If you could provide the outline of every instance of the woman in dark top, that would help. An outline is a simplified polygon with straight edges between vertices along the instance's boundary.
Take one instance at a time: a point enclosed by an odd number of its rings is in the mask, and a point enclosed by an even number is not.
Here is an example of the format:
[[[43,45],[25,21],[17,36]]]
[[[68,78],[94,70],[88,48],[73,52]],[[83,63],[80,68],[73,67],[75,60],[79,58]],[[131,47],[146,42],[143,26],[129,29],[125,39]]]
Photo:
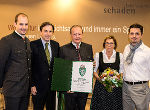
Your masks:
[[[91,104],[91,110],[122,110],[122,88],[118,88],[114,87],[112,92],[108,92],[105,88],[103,84],[99,82],[101,80],[99,76],[103,71],[109,67],[116,70],[120,73],[122,73],[123,69],[122,64],[122,57],[123,57],[121,53],[117,52],[116,51],[117,43],[115,38],[113,37],[115,36],[109,36],[105,38],[103,44],[104,50],[102,52],[98,53],[97,52],[95,56],[96,66],[94,70],[94,75],[96,79],[96,81],[93,93]],[[99,70],[99,73],[97,73],[97,70]]]

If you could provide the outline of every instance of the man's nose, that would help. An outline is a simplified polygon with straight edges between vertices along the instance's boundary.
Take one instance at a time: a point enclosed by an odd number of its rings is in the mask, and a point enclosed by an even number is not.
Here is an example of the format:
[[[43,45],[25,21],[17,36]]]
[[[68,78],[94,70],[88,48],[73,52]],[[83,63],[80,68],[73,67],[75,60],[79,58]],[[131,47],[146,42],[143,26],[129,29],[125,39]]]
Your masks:
[[[80,35],[81,34],[76,34],[76,37],[79,37]]]
[[[27,28],[27,26],[25,25],[23,25],[23,28]]]
[[[52,33],[50,32],[46,33],[49,35]]]

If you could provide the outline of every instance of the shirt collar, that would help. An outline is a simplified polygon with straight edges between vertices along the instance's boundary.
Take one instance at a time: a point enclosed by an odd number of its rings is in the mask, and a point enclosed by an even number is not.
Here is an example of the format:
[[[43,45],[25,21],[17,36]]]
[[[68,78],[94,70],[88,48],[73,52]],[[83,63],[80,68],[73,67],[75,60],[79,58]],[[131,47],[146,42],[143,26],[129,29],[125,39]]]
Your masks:
[[[77,49],[77,44],[72,41],[72,43]],[[81,42],[79,43],[79,47],[80,49]]]
[[[116,54],[116,52],[113,48],[113,52],[112,56]],[[104,53],[106,56],[106,49],[105,49],[101,52]]]
[[[50,42],[51,41],[47,42],[46,41],[42,39],[42,38],[41,36],[41,40],[44,47],[45,47],[45,43],[48,43],[50,46]]]
[[[20,34],[15,30],[15,31],[18,35],[24,39],[25,38],[25,34],[24,36]]]

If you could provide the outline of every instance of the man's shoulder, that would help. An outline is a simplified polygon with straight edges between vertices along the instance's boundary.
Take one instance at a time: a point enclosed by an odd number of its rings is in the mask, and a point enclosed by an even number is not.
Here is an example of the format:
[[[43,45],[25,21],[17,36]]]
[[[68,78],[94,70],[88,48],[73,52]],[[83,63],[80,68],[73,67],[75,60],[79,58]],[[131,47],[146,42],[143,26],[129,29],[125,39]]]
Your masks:
[[[150,49],[150,47],[149,47],[143,43],[142,42],[142,46],[147,49]]]
[[[92,48],[92,45],[84,42],[81,43],[81,48],[88,48],[88,49]]]
[[[80,44],[87,46],[91,46],[93,45],[83,42]]]
[[[127,44],[125,47],[125,48],[129,48],[130,44]]]
[[[31,44],[35,44],[41,42],[41,39],[39,39],[31,41]]]
[[[13,36],[15,35],[14,32],[12,33],[7,35],[3,37],[2,36],[2,40],[10,40],[15,38]]]
[[[71,46],[73,44],[69,43],[67,44],[66,44],[60,47],[61,48],[67,48]]]
[[[143,44],[142,43],[142,48],[145,52],[146,51],[150,52],[150,49],[147,45]]]
[[[51,43],[59,45],[59,43],[58,42],[54,40],[50,40],[50,44]]]
[[[130,49],[130,44],[127,44],[124,49],[124,51],[128,49]]]
[[[31,41],[30,44],[31,48],[35,48],[33,47],[37,48],[39,45],[43,44],[42,43],[41,39],[36,39],[38,40]]]

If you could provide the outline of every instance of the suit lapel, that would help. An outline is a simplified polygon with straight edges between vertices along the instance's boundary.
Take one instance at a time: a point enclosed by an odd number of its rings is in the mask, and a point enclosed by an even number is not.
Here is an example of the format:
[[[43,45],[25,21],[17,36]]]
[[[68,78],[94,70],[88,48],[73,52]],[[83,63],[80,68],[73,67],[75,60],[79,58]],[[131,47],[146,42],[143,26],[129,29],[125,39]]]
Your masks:
[[[72,43],[72,41],[68,46],[70,48],[69,55],[69,56],[72,60],[72,57],[74,61],[78,61],[78,54],[76,50],[76,48]],[[80,52],[80,49],[79,50]],[[82,60],[82,57],[81,58]]]
[[[81,41],[80,50],[79,48],[81,58],[82,60],[82,55],[84,55],[85,50],[84,45]]]

